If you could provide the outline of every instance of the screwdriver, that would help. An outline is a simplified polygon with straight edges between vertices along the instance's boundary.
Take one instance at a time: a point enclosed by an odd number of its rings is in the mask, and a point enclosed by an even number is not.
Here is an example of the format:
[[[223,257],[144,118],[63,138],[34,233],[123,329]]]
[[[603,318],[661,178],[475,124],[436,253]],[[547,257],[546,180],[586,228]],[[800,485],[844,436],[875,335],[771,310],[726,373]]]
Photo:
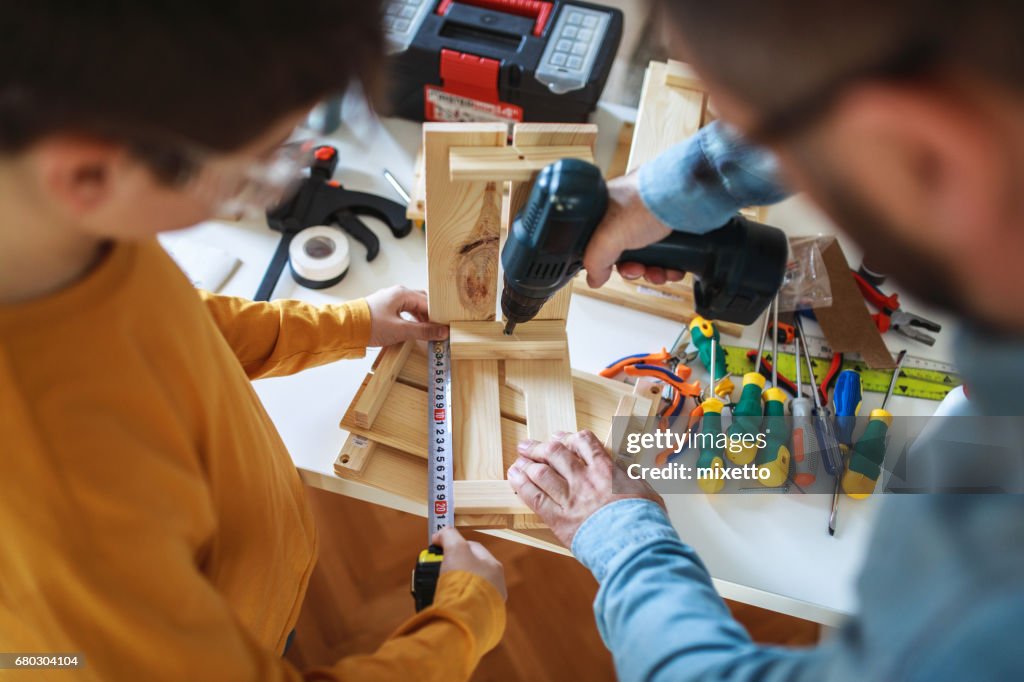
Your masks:
[[[711,373],[712,394],[723,395],[731,394],[733,387],[726,365],[724,351],[721,345],[720,334],[718,330],[711,321],[697,315],[691,321],[689,325],[691,341],[697,350],[700,361]]]
[[[706,493],[711,494],[718,493],[724,486],[724,479],[718,476],[724,465],[721,447],[717,447],[718,436],[722,433],[721,418],[724,403],[715,396],[713,378],[708,385],[713,388],[709,392],[710,397],[706,398],[701,405],[703,412],[701,424],[701,444],[700,453],[696,464],[699,486]],[[710,338],[710,377],[714,376],[716,362],[717,340]]]
[[[846,471],[843,476],[842,486],[847,495],[856,499],[863,499],[872,493],[879,477],[886,450],[886,437],[893,418],[892,414],[885,409],[888,400],[892,396],[906,356],[906,350],[902,350],[899,354],[894,372],[887,392],[879,409],[871,410],[869,421],[863,433],[852,450]]]
[[[764,413],[764,424],[767,441],[765,446],[757,455],[755,462],[760,471],[758,479],[761,484],[768,487],[781,486],[789,476],[791,454],[788,446],[790,434],[784,410],[786,395],[778,386],[778,333],[773,333],[772,338],[772,387],[764,391],[763,398],[765,402]],[[778,330],[778,296],[776,296],[772,310],[773,328]],[[767,471],[767,475],[760,473]]]
[[[729,427],[730,445],[728,456],[733,463],[742,466],[752,462],[757,452],[757,444],[742,437],[749,435],[756,435],[762,425],[763,415],[762,393],[765,386],[765,378],[760,372],[761,361],[769,326],[769,312],[766,311],[755,363],[754,370],[743,375],[741,395],[738,402],[732,409],[733,420]]]
[[[806,336],[803,329],[801,317],[797,314],[796,321],[809,374],[815,407],[814,412],[815,431],[819,445],[823,463],[827,473],[834,477],[835,482],[833,491],[828,524],[828,529],[830,536],[835,534],[837,523],[837,517],[843,459],[833,427],[831,416],[827,407],[823,405],[813,372],[813,366],[806,341]]]
[[[794,340],[796,361],[795,365],[797,394],[790,402],[789,410],[792,416],[792,454],[794,471],[793,482],[800,487],[809,487],[816,481],[818,469],[818,454],[812,419],[812,401],[802,393],[802,378],[801,339],[798,335]]]
[[[853,444],[853,432],[856,425],[856,419],[862,400],[862,387],[860,374],[856,371],[847,369],[839,373],[833,395],[833,404],[837,434],[837,438],[844,456],[848,454]]]

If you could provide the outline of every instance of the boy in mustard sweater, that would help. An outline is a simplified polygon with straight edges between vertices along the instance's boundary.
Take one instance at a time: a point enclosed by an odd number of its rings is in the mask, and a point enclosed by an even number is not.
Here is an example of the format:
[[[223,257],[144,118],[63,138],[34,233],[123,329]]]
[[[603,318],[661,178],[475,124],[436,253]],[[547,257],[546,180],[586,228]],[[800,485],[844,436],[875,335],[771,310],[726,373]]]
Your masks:
[[[0,2],[0,533],[0,652],[78,652],[85,665],[63,680],[467,679],[481,656],[498,642],[504,626],[504,581],[501,566],[486,550],[449,529],[440,535],[446,553],[434,606],[409,620],[374,654],[343,659],[330,668],[301,673],[281,659],[316,559],[317,535],[290,457],[249,383],[254,378],[286,374],[408,339],[443,338],[448,330],[427,322],[425,295],[396,287],[355,302],[318,308],[292,301],[261,303],[197,292],[154,241],[155,233],[196,223],[224,208],[262,208],[281,199],[304,159],[283,143],[313,103],[358,77],[371,85],[382,44],[375,2],[232,0],[136,0],[7,2]],[[46,672],[22,671],[26,679],[42,679]]]

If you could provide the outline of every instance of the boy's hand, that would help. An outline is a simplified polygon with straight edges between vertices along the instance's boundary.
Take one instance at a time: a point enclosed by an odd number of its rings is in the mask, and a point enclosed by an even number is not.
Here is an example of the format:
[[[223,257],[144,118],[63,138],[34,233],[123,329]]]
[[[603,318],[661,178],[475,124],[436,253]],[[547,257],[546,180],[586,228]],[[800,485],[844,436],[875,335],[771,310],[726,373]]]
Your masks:
[[[634,172],[608,182],[609,204],[605,217],[596,229],[585,252],[583,264],[587,272],[587,284],[594,289],[607,282],[623,251],[647,246],[668,236],[672,231],[647,209],[641,198],[638,182],[638,174]],[[685,273],[656,267],[648,267],[635,263],[623,263],[618,266],[619,273],[626,279],[636,279],[643,277],[655,284],[681,280]]]
[[[503,599],[507,599],[507,592],[502,564],[480,543],[466,540],[456,529],[447,526],[432,537],[432,543],[441,546],[445,552],[441,567],[441,573],[460,570],[479,575],[495,586]]]
[[[518,445],[519,459],[508,469],[508,479],[513,488],[530,508],[546,523],[565,546],[570,547],[575,534],[584,521],[603,506],[618,500],[632,498],[649,499],[664,507],[664,501],[645,481],[631,479],[615,464],[603,445],[592,432],[585,430],[572,435],[558,434],[548,442],[524,441]]]
[[[447,338],[448,330],[447,326],[430,323],[428,319],[427,297],[425,292],[411,290],[401,286],[393,286],[374,293],[366,298],[371,314],[371,331],[368,345],[372,347],[383,347],[410,340],[441,340]],[[401,313],[408,313],[414,320],[405,319]]]

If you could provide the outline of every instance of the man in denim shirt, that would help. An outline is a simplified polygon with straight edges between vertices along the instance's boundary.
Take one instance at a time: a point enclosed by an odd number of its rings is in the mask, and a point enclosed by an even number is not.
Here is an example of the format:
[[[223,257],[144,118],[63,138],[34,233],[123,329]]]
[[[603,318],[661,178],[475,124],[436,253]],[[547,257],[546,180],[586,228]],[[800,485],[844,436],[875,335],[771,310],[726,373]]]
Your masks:
[[[1024,248],[1024,154],[1024,4],[1016,0],[982,0],[936,3],[907,0],[780,0],[769,4],[734,0],[675,0],[660,3],[671,25],[673,54],[693,64],[710,88],[723,122],[706,127],[692,139],[610,186],[612,205],[585,258],[590,286],[603,285],[622,251],[657,241],[674,229],[703,232],[716,228],[741,206],[774,202],[786,195],[781,186],[805,192],[865,249],[871,261],[919,298],[944,307],[962,317],[956,360],[969,388],[969,401],[958,391],[940,408],[944,415],[1001,415],[1015,456],[1024,444],[1024,296],[1020,281]],[[1017,641],[1024,630],[1024,495],[902,495],[887,498],[858,583],[859,611],[826,644],[803,650],[756,646],[719,598],[700,559],[671,526],[656,494],[615,467],[594,434],[583,432],[543,443],[525,442],[508,474],[513,486],[601,583],[594,607],[598,626],[623,680],[929,680],[1024,679],[1024,656]],[[661,282],[683,274],[624,263],[621,274]],[[984,444],[984,434],[940,433],[936,438]]]

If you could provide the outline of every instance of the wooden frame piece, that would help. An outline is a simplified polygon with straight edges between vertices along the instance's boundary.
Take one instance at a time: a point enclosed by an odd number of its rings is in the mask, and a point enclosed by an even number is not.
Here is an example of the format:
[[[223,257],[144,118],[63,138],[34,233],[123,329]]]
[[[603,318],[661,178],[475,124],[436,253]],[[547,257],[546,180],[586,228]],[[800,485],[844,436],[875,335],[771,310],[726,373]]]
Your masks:
[[[456,480],[454,487],[457,514],[531,514],[532,512],[512,488],[507,480]]]
[[[375,419],[388,395],[401,369],[407,360],[415,341],[407,342],[383,348],[379,353],[372,367],[373,372],[365,390],[360,393],[358,400],[353,403],[353,412],[356,423],[363,428],[371,428]]]
[[[593,163],[593,148],[587,145],[541,145],[537,146],[516,146],[500,148],[476,147],[456,147],[450,149],[450,181],[530,182],[535,174],[548,165],[565,158],[577,158]]]
[[[517,326],[512,335],[505,336],[502,322],[488,322],[472,321],[451,323],[449,340],[452,360],[518,359],[525,360],[562,359],[568,356],[568,346],[564,322],[557,320],[537,320]]]

